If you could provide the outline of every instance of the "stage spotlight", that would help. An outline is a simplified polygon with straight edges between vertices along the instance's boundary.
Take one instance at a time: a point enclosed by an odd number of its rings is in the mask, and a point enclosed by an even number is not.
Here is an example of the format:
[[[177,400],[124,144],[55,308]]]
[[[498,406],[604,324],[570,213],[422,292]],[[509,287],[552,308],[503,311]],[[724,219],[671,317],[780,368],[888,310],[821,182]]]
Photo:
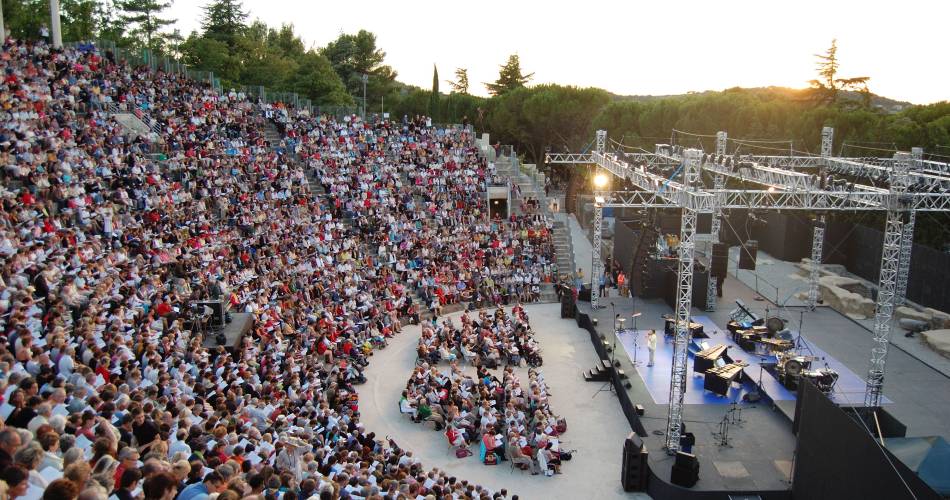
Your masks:
[[[593,179],[594,186],[599,189],[603,189],[607,186],[609,179],[605,174],[597,174]]]

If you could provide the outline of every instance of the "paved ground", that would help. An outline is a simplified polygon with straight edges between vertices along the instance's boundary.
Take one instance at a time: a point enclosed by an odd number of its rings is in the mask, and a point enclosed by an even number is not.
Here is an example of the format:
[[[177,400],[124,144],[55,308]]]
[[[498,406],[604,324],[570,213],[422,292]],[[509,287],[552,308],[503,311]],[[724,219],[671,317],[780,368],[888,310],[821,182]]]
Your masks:
[[[534,476],[517,470],[511,471],[507,463],[492,467],[481,465],[476,457],[458,459],[448,451],[443,434],[433,431],[431,427],[412,423],[398,412],[397,402],[415,362],[415,347],[419,333],[419,327],[408,327],[384,350],[376,352],[366,373],[368,383],[359,387],[361,417],[367,429],[381,436],[391,435],[400,446],[412,451],[428,467],[437,467],[459,477],[498,490],[503,488],[526,499],[550,498],[602,499],[623,498],[650,498],[645,495],[624,492],[619,482],[623,439],[631,432],[616,397],[607,392],[593,397],[599,385],[585,383],[581,375],[582,371],[594,365],[597,360],[586,331],[578,329],[574,320],[560,320],[558,303],[526,306],[532,326],[543,348],[545,378],[552,392],[551,403],[554,410],[568,420],[568,427],[563,448],[577,450],[573,460],[564,464],[562,474],[554,477]],[[526,369],[520,376],[527,381]]]
[[[590,282],[591,277],[593,249],[586,231],[581,227],[574,214],[568,214],[567,219],[572,239],[573,248],[575,261],[575,265],[583,270],[585,282]]]

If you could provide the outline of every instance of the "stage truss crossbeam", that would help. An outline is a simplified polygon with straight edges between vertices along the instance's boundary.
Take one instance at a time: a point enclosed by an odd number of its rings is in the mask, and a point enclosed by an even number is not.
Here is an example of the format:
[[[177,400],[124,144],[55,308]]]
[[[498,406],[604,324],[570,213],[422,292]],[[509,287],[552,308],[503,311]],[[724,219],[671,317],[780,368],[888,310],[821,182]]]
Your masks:
[[[593,163],[592,155],[588,153],[546,153],[545,158],[545,162],[549,164],[589,164]]]

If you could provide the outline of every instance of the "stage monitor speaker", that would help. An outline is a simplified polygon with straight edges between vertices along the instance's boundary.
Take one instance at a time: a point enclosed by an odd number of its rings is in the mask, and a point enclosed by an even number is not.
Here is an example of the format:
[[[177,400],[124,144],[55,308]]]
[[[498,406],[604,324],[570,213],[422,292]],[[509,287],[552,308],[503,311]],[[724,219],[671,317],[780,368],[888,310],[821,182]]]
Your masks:
[[[758,244],[756,240],[747,240],[740,248],[740,253],[738,267],[739,269],[752,270],[756,270],[756,264]]]
[[[696,459],[695,455],[682,452],[677,452],[676,459],[671,472],[671,483],[680,486],[689,488],[695,485],[698,480],[699,463]]]
[[[622,464],[622,485],[625,491],[645,491],[647,486],[648,475],[647,464],[648,454],[644,447],[643,441],[635,432],[631,432],[624,442]]]
[[[587,287],[583,287],[579,292],[578,297],[578,301],[583,301],[590,302],[591,298],[591,289]]]
[[[212,317],[210,325],[217,327],[225,327],[226,315],[223,301],[219,300],[211,300],[209,301],[196,301],[196,305],[199,307],[209,307],[212,311]]]

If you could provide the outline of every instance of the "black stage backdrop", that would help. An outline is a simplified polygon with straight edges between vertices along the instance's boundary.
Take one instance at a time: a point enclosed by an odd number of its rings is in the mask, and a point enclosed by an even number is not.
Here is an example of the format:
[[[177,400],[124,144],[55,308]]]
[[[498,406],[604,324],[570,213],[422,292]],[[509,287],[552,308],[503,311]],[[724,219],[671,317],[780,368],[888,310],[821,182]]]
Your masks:
[[[801,383],[798,398],[798,440],[793,479],[793,498],[813,500],[864,499],[902,499],[915,497],[920,500],[939,500],[940,496],[902,463],[881,447],[864,426],[834,404],[811,383]]]

